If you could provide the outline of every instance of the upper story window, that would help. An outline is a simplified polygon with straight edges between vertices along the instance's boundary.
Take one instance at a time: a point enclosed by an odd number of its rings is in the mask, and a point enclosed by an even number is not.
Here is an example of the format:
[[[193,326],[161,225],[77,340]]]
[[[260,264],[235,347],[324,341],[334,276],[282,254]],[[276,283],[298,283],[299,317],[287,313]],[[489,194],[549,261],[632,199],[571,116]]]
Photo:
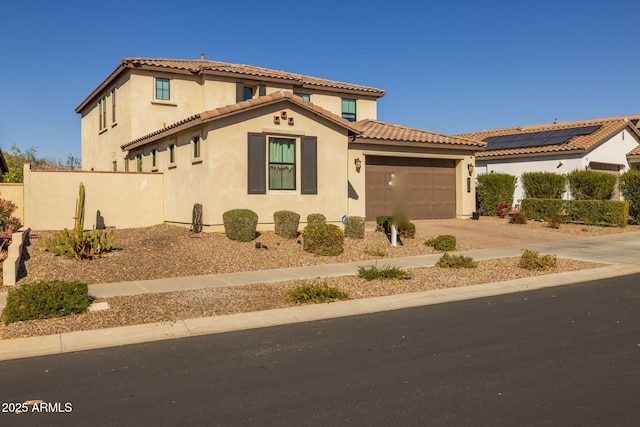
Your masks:
[[[250,87],[244,86],[243,93],[243,100],[248,100],[253,98],[253,93],[254,91],[252,87]]]
[[[289,138],[279,138],[269,137],[269,190],[296,190],[296,154],[295,150],[296,140]]]
[[[157,151],[158,150],[154,149],[152,150],[151,151],[151,158],[152,168],[157,168]]]
[[[199,136],[195,136],[192,141],[193,155],[193,159],[199,159],[201,156],[201,140]]]
[[[101,131],[106,128],[107,108],[107,97],[105,96],[99,101],[98,105],[99,111],[99,130]]]
[[[129,172],[129,160],[126,156],[124,159],[124,168],[125,172]]]
[[[136,163],[137,167],[136,168],[137,172],[142,172],[142,155],[140,154],[136,156]]]
[[[116,123],[116,90],[114,87],[111,92],[111,97],[112,115],[112,124]]]
[[[352,122],[356,121],[356,100],[352,99],[342,98],[342,118]]]
[[[170,144],[168,148],[169,152],[169,164],[175,164],[175,144]]]
[[[167,78],[155,78],[155,100],[170,100],[170,80]]]
[[[302,93],[295,93],[293,94],[301,98],[306,101],[310,101],[310,94]]]

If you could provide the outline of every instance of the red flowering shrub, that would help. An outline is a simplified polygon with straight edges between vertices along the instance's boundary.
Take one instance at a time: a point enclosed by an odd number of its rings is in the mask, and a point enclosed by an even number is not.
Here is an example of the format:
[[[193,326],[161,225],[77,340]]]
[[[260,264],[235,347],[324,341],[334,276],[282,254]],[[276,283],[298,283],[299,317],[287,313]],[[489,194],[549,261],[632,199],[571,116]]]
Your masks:
[[[503,202],[498,203],[497,208],[498,214],[500,218],[504,218],[508,215],[511,210],[512,204],[511,206],[511,202],[507,201]]]
[[[11,237],[13,233],[23,226],[22,225],[19,219],[10,215],[18,208],[15,204],[8,200],[4,199],[0,199],[0,251],[4,250],[11,242]]]

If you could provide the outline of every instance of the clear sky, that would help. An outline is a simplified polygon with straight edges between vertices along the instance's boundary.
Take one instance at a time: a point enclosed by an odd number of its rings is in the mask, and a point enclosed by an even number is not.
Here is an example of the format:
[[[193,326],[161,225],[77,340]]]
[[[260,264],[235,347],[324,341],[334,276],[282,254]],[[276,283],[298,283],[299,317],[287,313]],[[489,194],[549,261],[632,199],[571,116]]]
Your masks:
[[[65,159],[68,153],[80,156],[80,117],[73,110],[126,57],[157,57],[195,59],[204,51],[207,59],[260,66],[386,89],[387,94],[378,101],[378,120],[446,133],[462,133],[497,127],[581,119],[640,113],[637,96],[640,91],[640,23],[636,20],[638,1],[616,0],[461,1],[457,0],[388,1],[370,0],[256,1],[146,1],[7,0],[0,9],[0,148],[7,151],[13,143],[22,148],[37,147],[39,155]]]

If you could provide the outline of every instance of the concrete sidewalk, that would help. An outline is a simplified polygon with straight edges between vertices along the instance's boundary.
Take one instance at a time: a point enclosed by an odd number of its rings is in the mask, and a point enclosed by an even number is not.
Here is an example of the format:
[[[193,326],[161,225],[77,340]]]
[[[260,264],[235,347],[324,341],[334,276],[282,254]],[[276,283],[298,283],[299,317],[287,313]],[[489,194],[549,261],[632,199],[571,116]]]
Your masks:
[[[640,272],[640,233],[623,233],[612,235],[458,252],[478,260],[518,256],[523,248],[555,254],[559,257],[610,264],[609,266],[596,269],[553,274],[509,281],[455,288],[308,306],[293,307],[249,313],[104,329],[1,341],[0,360],[37,356],[167,339],[264,327],[370,313],[523,291],[632,274]],[[347,263],[297,267],[282,269],[219,274],[203,276],[90,285],[90,294],[96,297],[107,297],[238,285],[356,274],[358,266],[379,263],[405,268],[433,266],[442,254]],[[4,306],[5,294],[0,294],[0,306]]]

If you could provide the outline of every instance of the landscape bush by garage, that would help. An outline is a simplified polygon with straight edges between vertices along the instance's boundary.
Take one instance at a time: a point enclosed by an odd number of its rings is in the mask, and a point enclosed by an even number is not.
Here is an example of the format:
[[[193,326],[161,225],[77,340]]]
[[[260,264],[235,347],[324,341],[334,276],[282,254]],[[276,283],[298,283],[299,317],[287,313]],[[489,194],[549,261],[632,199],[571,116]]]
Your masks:
[[[364,239],[365,235],[365,218],[358,216],[348,216],[345,220],[344,227],[344,231],[345,237],[357,239]]]
[[[320,213],[312,213],[307,216],[307,223],[310,224],[319,224],[326,223],[326,216]]]
[[[635,224],[640,222],[640,170],[631,170],[621,174],[619,182],[619,188],[623,197],[629,204],[629,216]]]
[[[331,224],[308,224],[303,230],[302,234],[304,251],[318,255],[327,256],[337,256],[344,252],[344,233],[337,225]]]
[[[247,209],[234,209],[223,213],[223,222],[226,236],[233,240],[247,242],[255,239],[256,235],[258,216],[255,212]]]
[[[617,177],[612,174],[591,170],[575,170],[567,175],[572,199],[577,200],[610,200],[614,193]]]
[[[536,220],[540,221],[545,220],[548,215],[561,215],[567,201],[559,199],[549,199],[527,198],[521,201],[521,207],[523,211],[525,211],[528,219]]]
[[[6,306],[3,312],[3,321],[7,324],[18,321],[59,317],[85,312],[90,303],[87,284],[79,282],[53,281],[40,281],[21,286],[8,292]]]
[[[629,213],[629,206],[628,202],[608,200],[569,200],[547,199],[524,199],[522,202],[522,208],[527,213],[527,217],[534,220],[545,220],[551,216],[561,216],[564,222],[582,223],[588,225],[611,226],[624,227],[627,225]]]
[[[294,212],[286,210],[275,211],[274,216],[274,228],[276,234],[283,237],[292,239],[298,237],[298,229],[299,225],[300,215]]]
[[[484,214],[491,216],[498,215],[497,207],[500,202],[513,202],[513,196],[515,191],[517,178],[511,175],[502,173],[489,173],[477,176],[477,191]]]
[[[399,236],[405,238],[414,238],[416,230],[415,224],[411,222],[406,220],[402,221],[398,221],[392,216],[385,215],[376,217],[376,231],[382,231],[389,232],[391,225],[396,225],[397,231]]]
[[[548,172],[529,172],[521,174],[521,177],[525,198],[558,199],[561,199],[566,190],[567,181],[567,177],[558,173]]]

